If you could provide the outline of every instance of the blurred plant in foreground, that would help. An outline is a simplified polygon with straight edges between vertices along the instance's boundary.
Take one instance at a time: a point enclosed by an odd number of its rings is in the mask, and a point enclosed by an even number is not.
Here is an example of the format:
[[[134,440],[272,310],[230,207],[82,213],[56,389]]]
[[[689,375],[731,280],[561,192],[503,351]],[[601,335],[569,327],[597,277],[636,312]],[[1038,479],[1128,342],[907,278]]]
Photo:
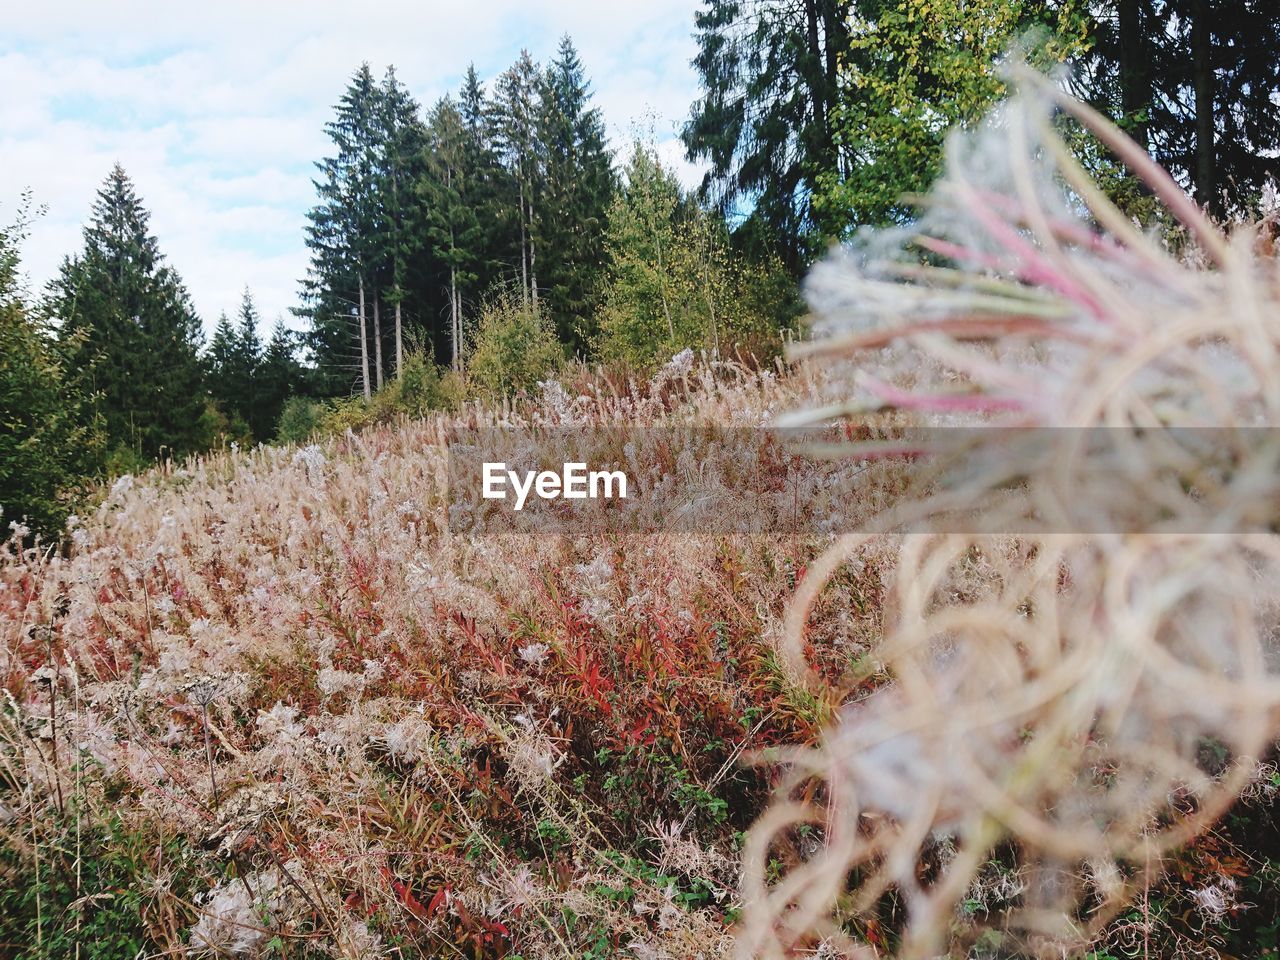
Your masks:
[[[1048,957],[1083,950],[1158,873],[1163,855],[1211,827],[1252,780],[1280,718],[1280,679],[1274,672],[1280,482],[1275,441],[1233,443],[1238,433],[1280,425],[1280,273],[1246,229],[1225,237],[1146,154],[1105,120],[1040,76],[1020,70],[1021,91],[978,132],[950,141],[947,173],[912,231],[878,235],[816,269],[810,289],[820,336],[796,352],[833,359],[857,356],[848,402],[790,418],[794,421],[909,415],[930,425],[1104,428],[1121,453],[1142,440],[1140,457],[1117,479],[1115,458],[1089,459],[1068,428],[1043,469],[1011,476],[1007,456],[977,456],[978,472],[958,488],[929,491],[886,512],[881,529],[922,531],[903,537],[886,595],[883,639],[839,691],[826,690],[804,661],[809,614],[825,587],[868,537],[844,536],[810,566],[788,613],[786,659],[817,693],[845,705],[818,745],[791,751],[789,780],[747,840],[743,874],[744,916],[739,955],[776,957],[815,947],[822,955],[932,957],[957,948]],[[1177,256],[1133,226],[1083,173],[1060,138],[1055,111],[1075,119],[1132,168],[1188,231],[1192,252]],[[1159,442],[1161,428],[1213,428],[1232,455],[1209,464],[1184,444]],[[1001,897],[971,900],[1000,861],[1014,863]],[[958,512],[976,529],[1018,531],[1018,535],[954,534]],[[1063,519],[1084,516],[1103,534],[1076,533]],[[860,443],[845,455],[871,458],[892,448]],[[859,699],[872,672],[893,680]]]

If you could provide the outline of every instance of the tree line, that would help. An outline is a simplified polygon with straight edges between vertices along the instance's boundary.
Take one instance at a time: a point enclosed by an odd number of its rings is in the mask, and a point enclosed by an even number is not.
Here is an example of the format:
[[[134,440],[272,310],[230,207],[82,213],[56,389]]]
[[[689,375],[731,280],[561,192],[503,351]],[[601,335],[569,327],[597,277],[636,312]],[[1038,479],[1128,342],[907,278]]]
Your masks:
[[[306,238],[312,257],[301,313],[310,323],[309,344],[327,387],[337,392],[354,381],[366,398],[402,367],[408,337],[459,369],[466,347],[466,317],[477,315],[482,299],[500,284],[531,310],[546,317],[560,340],[571,350],[586,351],[602,289],[606,216],[618,185],[599,110],[592,106],[589,85],[573,43],[566,36],[550,66],[541,69],[526,52],[496,80],[488,97],[472,67],[457,95],[440,98],[424,115],[391,69],[377,82],[366,63],[357,70],[326,128],[335,151],[320,163],[316,186],[320,202],[310,212]]]
[[[1005,92],[997,62],[1018,44],[1040,65],[1070,64],[1073,91],[1125,126],[1209,210],[1219,216],[1250,212],[1267,180],[1280,176],[1280,108],[1280,5],[1268,0],[822,0],[707,0],[696,16],[697,68],[704,90],[682,132],[689,158],[709,164],[700,197],[720,210],[748,209],[738,233],[754,245],[775,252],[798,273],[829,241],[847,238],[860,226],[909,219],[915,211],[902,199],[926,189],[939,170],[945,133],[954,125],[976,122]],[[1120,195],[1134,188],[1120,179],[1106,184]]]
[[[527,52],[486,85],[470,67],[459,89],[424,110],[390,67],[378,79],[366,63],[355,69],[326,126],[331,150],[318,162],[305,239],[311,258],[296,310],[301,334],[278,322],[266,339],[249,290],[233,314],[220,316],[209,342],[179,275],[161,253],[136,187],[118,165],[106,176],[84,229],[81,249],[67,257],[45,291],[23,286],[18,251],[34,211],[28,200],[0,235],[0,415],[0,501],[6,518],[56,530],[82,481],[231,443],[300,438],[331,414],[339,425],[358,425],[373,412],[525,390],[573,357],[642,371],[686,348],[766,357],[797,310],[797,284],[816,255],[862,226],[910,220],[908,195],[925,191],[939,169],[946,130],[978,119],[1006,92],[998,61],[1016,44],[1040,66],[1068,64],[1076,91],[1125,125],[1208,209],[1221,216],[1250,212],[1267,181],[1279,173],[1280,7],[1259,0],[1070,0],[705,0],[695,18],[700,95],[681,133],[688,158],[709,169],[698,191],[687,191],[644,142],[615,157],[580,57],[567,36],[544,67]],[[1153,206],[1096,145],[1080,144],[1107,189],[1139,217]]]

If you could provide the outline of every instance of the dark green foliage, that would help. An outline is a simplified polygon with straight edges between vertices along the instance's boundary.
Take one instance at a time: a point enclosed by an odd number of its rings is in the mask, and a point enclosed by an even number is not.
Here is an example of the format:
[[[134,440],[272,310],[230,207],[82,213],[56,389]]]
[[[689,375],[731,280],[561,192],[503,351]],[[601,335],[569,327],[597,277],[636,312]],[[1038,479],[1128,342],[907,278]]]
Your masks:
[[[506,173],[498,159],[484,91],[473,65],[468,67],[457,105],[466,134],[467,167],[470,172],[471,208],[476,212],[482,233],[479,258],[473,266],[477,275],[470,301],[464,295],[463,308],[478,308],[480,295],[502,277],[509,252],[508,227],[514,227],[513,213],[503,209],[503,193],[506,183]]]
[[[132,960],[154,945],[149,935],[148,912],[191,923],[196,915],[188,906],[196,886],[211,880],[191,877],[189,855],[181,842],[131,832],[117,816],[100,823],[84,817],[77,832],[73,808],[65,814],[52,814],[40,823],[38,860],[30,844],[30,821],[26,821],[26,840],[0,844],[0,956],[23,960],[64,960],[78,956],[86,960]]]
[[[406,298],[410,300],[411,309],[421,305],[413,303],[415,291],[413,266],[425,250],[422,226],[423,217],[416,185],[423,177],[426,146],[426,132],[420,119],[418,104],[398,80],[393,68],[389,68],[377,93],[377,128],[375,181],[380,215],[376,228],[376,261],[373,266],[375,307],[383,300],[392,309],[394,320],[383,341],[390,340],[396,376],[400,375],[404,358],[404,311]],[[381,361],[383,343],[375,343],[375,356],[378,360],[377,383],[381,385],[384,366]]]
[[[220,317],[207,354],[210,393],[229,425],[226,434],[237,437],[247,436],[255,440],[266,439],[273,428],[278,410],[273,415],[263,409],[259,395],[263,352],[257,331],[258,317],[250,292],[245,289],[236,324],[232,324],[224,312]]]
[[[821,237],[837,235],[840,224],[823,222],[812,202],[823,175],[844,178],[851,170],[837,150],[831,114],[839,103],[841,58],[848,53],[852,0],[708,0],[695,19],[699,51],[694,61],[704,92],[682,134],[690,160],[710,162],[702,193],[724,212],[749,209],[750,234],[781,255],[789,268],[796,272],[819,247]]]
[[[305,443],[315,434],[325,411],[325,403],[305,396],[291,396],[283,404],[276,431],[275,438],[276,443]]]
[[[1131,134],[1148,146],[1155,158],[1195,193],[1196,199],[1216,213],[1249,210],[1267,179],[1280,177],[1280,160],[1274,148],[1280,140],[1280,55],[1280,6],[1269,0],[1116,0],[1095,5],[1092,27],[1092,52],[1080,74],[1081,91],[1109,114],[1123,118]]]
[[[301,313],[311,321],[309,345],[317,363],[317,380],[326,393],[346,392],[356,383],[368,397],[372,388],[367,303],[376,288],[370,274],[380,245],[376,230],[380,215],[378,204],[376,154],[381,118],[377,87],[367,63],[359,67],[335,109],[335,118],[326,125],[326,132],[335,146],[335,154],[317,163],[321,175],[315,182],[320,202],[308,213],[307,244],[311,252],[311,267],[304,285],[305,308]]]
[[[426,212],[421,208],[419,183],[424,175],[426,134],[417,105],[390,68],[381,84],[375,82],[367,63],[353,76],[326,128],[336,152],[318,164],[321,175],[315,182],[320,202],[308,213],[307,244],[311,252],[311,267],[304,285],[305,306],[299,313],[310,321],[308,343],[317,368],[316,387],[326,395],[345,393],[357,386],[367,398],[403,360],[405,338],[413,331],[432,328],[439,320],[432,300],[439,288],[439,265],[427,257]]]
[[[33,532],[56,539],[72,506],[72,499],[83,478],[100,467],[101,441],[99,425],[78,380],[69,373],[63,348],[31,312],[19,281],[19,247],[30,221],[29,198],[24,198],[15,223],[0,229],[0,517],[6,522],[24,522]]]
[[[560,339],[576,350],[583,350],[593,332],[592,323],[600,298],[606,262],[604,235],[615,179],[600,111],[590,105],[591,89],[571,38],[564,36],[542,84],[541,135],[545,160],[543,199],[547,215],[540,221],[543,255],[540,277],[545,304]]]
[[[488,105],[490,132],[495,152],[507,175],[498,188],[499,208],[513,228],[507,243],[514,245],[514,259],[508,259],[508,282],[518,282],[521,300],[537,309],[541,289],[538,278],[538,257],[542,242],[541,231],[547,212],[544,194],[545,146],[540,137],[540,99],[541,73],[527,50],[523,50],[515,63],[496,80],[493,99]]]
[[[518,289],[522,302],[547,313],[560,337],[574,349],[584,349],[600,296],[605,257],[602,233],[615,182],[602,119],[591,103],[590,87],[572,42],[566,36],[552,65],[544,72],[526,51],[495,83],[493,97],[488,99],[473,68],[469,70],[457,100],[442,98],[422,122],[416,105],[390,70],[380,86],[365,64],[355,73],[326,128],[336,150],[319,165],[318,204],[310,213],[307,234],[313,260],[304,290],[318,390],[325,395],[347,392],[356,383],[368,399],[391,366],[381,358],[395,355],[398,375],[405,341],[422,342],[457,369],[481,305],[495,287]]]
[[[484,244],[486,237],[481,221],[487,195],[482,170],[478,163],[483,146],[449,97],[445,97],[435,106],[428,121],[428,148],[426,174],[417,185],[425,210],[426,238],[433,256],[448,270],[447,311],[449,322],[447,345],[453,368],[459,367],[462,357],[462,312],[464,295],[474,290],[485,255]]]
[[[197,352],[202,338],[201,326],[178,275],[166,263],[147,227],[149,218],[124,170],[117,164],[100,190],[84,233],[84,251],[65,260],[51,287],[47,310],[59,327],[59,339],[74,374],[87,378],[104,421],[109,445],[136,457],[180,456],[204,449],[209,443],[201,365]]]
[[[433,412],[458,409],[465,397],[465,386],[458,375],[447,371],[443,373],[430,357],[417,349],[408,349],[404,355],[401,375],[372,396],[369,402],[357,397],[322,400],[299,396],[290,397],[284,404],[275,440],[281,443],[305,443],[315,439],[343,434],[348,430],[358,430],[404,417],[423,417]]]
[[[283,321],[277,321],[270,340],[263,347],[257,331],[259,319],[250,291],[245,290],[237,322],[234,326],[225,314],[220,317],[207,356],[210,379],[210,392],[227,424],[222,432],[230,439],[246,438],[251,442],[267,442],[274,436],[286,399],[305,387],[304,372],[295,355],[295,335],[284,326]]]
[[[274,435],[286,402],[305,387],[305,374],[296,357],[296,335],[285,326],[282,320],[278,320],[256,368],[255,405],[252,421],[255,439],[260,442],[269,441]]]

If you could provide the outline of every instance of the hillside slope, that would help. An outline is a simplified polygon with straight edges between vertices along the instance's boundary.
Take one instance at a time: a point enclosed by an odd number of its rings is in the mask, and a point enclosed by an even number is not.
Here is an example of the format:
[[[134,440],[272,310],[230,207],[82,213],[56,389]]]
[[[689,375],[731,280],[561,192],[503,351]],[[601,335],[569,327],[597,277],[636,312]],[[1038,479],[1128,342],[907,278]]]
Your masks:
[[[721,956],[734,913],[739,835],[763,808],[768,778],[743,762],[754,748],[812,735],[824,712],[779,670],[772,646],[789,592],[815,545],[781,537],[451,535],[446,525],[444,431],[461,423],[654,424],[690,421],[757,425],[814,384],[726,368],[719,374],[672,369],[629,397],[568,395],[556,384],[525,409],[399,424],[314,445],[221,455],[119,481],[96,514],[76,527],[69,558],[9,547],[0,570],[0,682],[9,692],[2,757],[8,939],[75,942],[85,924],[106,925],[138,947],[175,951],[187,944],[235,954],[375,956],[393,945],[464,955],[611,956],[628,944],[637,956]],[[871,567],[843,589],[861,613],[829,627],[828,646],[848,659],[874,625],[876,578]],[[88,852],[105,833],[112,838],[103,854]]]

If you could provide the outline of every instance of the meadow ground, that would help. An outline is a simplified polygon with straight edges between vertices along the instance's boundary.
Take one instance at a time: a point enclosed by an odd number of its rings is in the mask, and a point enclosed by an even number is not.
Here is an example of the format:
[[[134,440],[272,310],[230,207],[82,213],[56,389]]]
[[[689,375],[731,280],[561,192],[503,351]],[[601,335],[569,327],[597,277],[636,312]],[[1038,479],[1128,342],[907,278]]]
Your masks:
[[[0,951],[16,957],[250,956],[607,958],[960,956],[1249,957],[1275,955],[1280,918],[1280,840],[1272,811],[1280,780],[1271,757],[1280,711],[1274,652],[1280,604],[1276,453],[1266,428],[1280,421],[1280,273],[1252,226],[1223,235],[1140,150],[1040,79],[971,141],[954,140],[950,168],[905,257],[884,242],[871,264],[837,260],[814,271],[811,302],[833,319],[804,353],[855,354],[855,362],[759,369],[681,356],[639,384],[575,372],[512,404],[387,424],[303,446],[234,451],[118,480],[94,512],[73,524],[65,553],[10,541],[0,558]],[[1027,427],[1106,427],[1115,449],[1084,458],[1070,441],[1030,472],[990,455],[957,486],[869,505],[911,535],[646,533],[460,534],[450,524],[445,441],[455,427],[648,428],[696,423],[752,428],[878,414],[981,425],[997,415]],[[637,480],[733,473],[747,512],[785,513],[807,468],[721,444],[692,463],[654,432],[626,452]],[[1137,229],[1090,183],[1049,121],[1071,110],[1166,202],[1185,234],[1176,251]],[[1008,529],[973,533],[928,524],[958,511]],[[875,461],[875,435],[850,431],[846,462]],[[1209,427],[1209,441],[1163,429]],[[919,246],[959,267],[920,262]]]

